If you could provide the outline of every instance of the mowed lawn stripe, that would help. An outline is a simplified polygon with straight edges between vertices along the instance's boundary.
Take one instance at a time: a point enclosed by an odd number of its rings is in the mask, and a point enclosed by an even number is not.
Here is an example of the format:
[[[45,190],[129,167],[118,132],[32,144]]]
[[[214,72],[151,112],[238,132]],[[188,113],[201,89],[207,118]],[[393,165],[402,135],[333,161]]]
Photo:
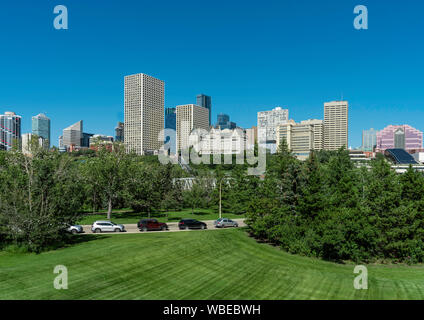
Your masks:
[[[359,290],[353,289],[354,265],[341,265],[314,259],[287,254],[279,249],[266,244],[259,244],[242,230],[232,230],[202,231],[175,233],[154,233],[141,236],[137,234],[113,235],[90,235],[79,238],[82,242],[69,247],[40,254],[20,254],[0,253],[0,299],[215,299],[220,300],[243,299],[424,299],[424,266],[369,265],[369,290]],[[56,290],[53,286],[54,275],[53,270],[56,265],[66,265],[69,273],[69,290]]]

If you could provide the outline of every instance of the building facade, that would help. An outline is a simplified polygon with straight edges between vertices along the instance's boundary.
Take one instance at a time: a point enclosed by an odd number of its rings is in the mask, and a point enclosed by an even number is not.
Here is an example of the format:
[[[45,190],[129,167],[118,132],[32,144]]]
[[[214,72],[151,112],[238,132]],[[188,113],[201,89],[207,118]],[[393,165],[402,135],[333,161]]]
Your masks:
[[[62,147],[68,148],[72,146],[74,148],[79,148],[82,146],[83,138],[83,121],[81,120],[76,123],[68,127],[63,130],[62,140],[61,145],[62,143]]]
[[[5,112],[5,115],[0,115],[0,150],[4,150],[8,151],[15,147],[20,148],[21,142],[21,116],[16,115],[14,112]]]
[[[189,138],[191,133],[194,129],[202,129],[208,132],[209,128],[209,110],[203,107],[197,105],[191,104],[186,105],[181,105],[176,107],[176,140],[177,144],[176,145],[177,151],[181,151],[190,148],[190,142]]]
[[[376,137],[377,141],[376,152],[383,152],[387,149],[403,149],[411,153],[415,151],[423,148],[423,132],[420,131],[408,125],[389,125],[389,126],[380,131],[377,132]]]
[[[288,123],[278,126],[277,133],[277,142],[279,147],[282,140],[286,140],[289,149],[295,154],[298,159],[303,160],[308,158],[311,150],[319,151],[323,149],[324,139],[323,140],[324,132],[323,120],[309,120],[296,123],[292,120],[289,120]]]
[[[257,128],[256,126],[252,126],[254,127],[245,130],[246,132],[246,149],[254,149],[254,147],[258,140]]]
[[[344,146],[348,150],[348,101],[331,101],[333,102],[324,103],[324,150],[337,150]]]
[[[27,133],[22,135],[21,139],[22,143],[22,153],[26,155],[32,155],[33,151],[32,148],[34,143],[35,144],[42,148],[47,148],[48,140],[47,140],[40,136],[31,133]]]
[[[166,108],[165,111],[165,143],[169,143],[169,149],[171,154],[175,154],[176,152],[176,108]]]
[[[376,130],[372,128],[368,130],[363,130],[362,135],[362,143],[361,150],[364,151],[369,152],[373,152],[373,151],[377,144],[377,130]]]
[[[280,106],[270,111],[266,111],[258,112],[257,126],[258,138],[258,143],[260,147],[269,149],[272,153],[276,153],[277,143],[277,127],[288,122],[289,113],[289,109],[282,109]]]
[[[45,147],[48,148],[50,147],[51,137],[51,122],[49,118],[44,114],[39,114],[33,117],[32,118],[32,134],[42,138],[45,141],[44,144]]]
[[[212,106],[211,97],[203,94],[199,94],[196,98],[197,101],[196,102],[197,105],[205,108],[209,110],[209,127],[212,123]]]
[[[117,126],[115,128],[115,141],[120,142],[124,142],[124,123],[122,122],[118,122]]]
[[[196,129],[191,132],[189,140],[190,144],[199,154],[214,155],[214,154],[227,155],[239,154],[243,153],[246,147],[246,136],[245,131],[240,128],[232,129],[234,130],[226,129],[222,130],[216,128],[212,128],[207,132],[203,130]]]
[[[124,139],[127,151],[133,151],[138,155],[155,153],[163,146],[164,110],[164,81],[155,78],[145,74],[130,75],[125,77],[124,108],[125,117],[124,126]]]

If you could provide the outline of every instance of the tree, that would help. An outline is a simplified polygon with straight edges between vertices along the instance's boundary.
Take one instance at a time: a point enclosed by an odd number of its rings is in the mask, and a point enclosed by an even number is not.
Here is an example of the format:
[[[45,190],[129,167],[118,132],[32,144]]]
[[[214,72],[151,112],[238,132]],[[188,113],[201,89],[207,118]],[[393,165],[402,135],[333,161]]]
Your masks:
[[[32,156],[26,156],[19,152],[14,151],[8,152],[4,155],[5,161],[0,161],[0,182],[2,186],[0,190],[0,216],[7,227],[1,233],[16,244],[25,246],[32,251],[40,251],[47,246],[61,244],[66,238],[64,231],[68,226],[75,223],[79,217],[81,204],[83,200],[83,195],[80,191],[82,181],[76,164],[69,155],[46,151],[40,148],[31,150]]]
[[[107,219],[110,221],[114,203],[122,196],[126,186],[130,172],[129,173],[129,168],[131,161],[131,155],[126,154],[124,145],[120,143],[114,143],[111,152],[104,147],[100,147],[96,157],[88,159],[86,164],[87,168],[86,173],[86,178],[94,189],[98,190],[103,199],[106,201],[108,210],[107,213]]]

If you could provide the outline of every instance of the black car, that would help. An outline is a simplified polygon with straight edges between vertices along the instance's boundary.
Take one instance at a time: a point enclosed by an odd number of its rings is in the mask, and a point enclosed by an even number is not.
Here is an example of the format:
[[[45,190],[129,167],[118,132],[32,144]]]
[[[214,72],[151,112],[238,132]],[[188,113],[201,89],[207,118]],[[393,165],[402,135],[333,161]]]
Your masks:
[[[193,229],[207,229],[207,227],[206,223],[193,219],[183,219],[179,222],[178,226],[180,230]]]

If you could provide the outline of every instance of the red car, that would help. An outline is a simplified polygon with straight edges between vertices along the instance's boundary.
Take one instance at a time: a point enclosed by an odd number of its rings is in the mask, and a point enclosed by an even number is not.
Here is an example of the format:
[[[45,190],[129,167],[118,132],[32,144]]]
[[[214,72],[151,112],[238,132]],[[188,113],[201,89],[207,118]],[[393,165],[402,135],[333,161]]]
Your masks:
[[[143,219],[138,222],[137,226],[139,230],[144,232],[149,231],[164,231],[168,230],[168,225],[165,223],[161,223],[159,222],[155,219]]]

